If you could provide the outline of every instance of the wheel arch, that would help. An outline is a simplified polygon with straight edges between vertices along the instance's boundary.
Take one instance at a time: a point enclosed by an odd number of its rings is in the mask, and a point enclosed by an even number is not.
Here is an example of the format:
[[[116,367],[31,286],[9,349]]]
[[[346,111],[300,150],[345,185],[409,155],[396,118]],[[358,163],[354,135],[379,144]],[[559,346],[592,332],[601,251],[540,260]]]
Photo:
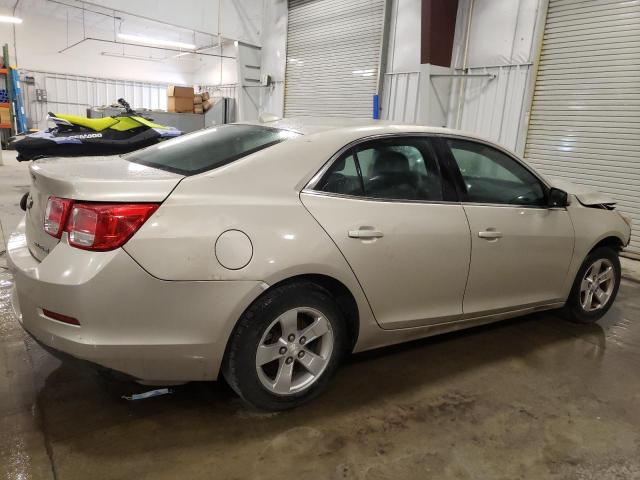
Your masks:
[[[349,352],[353,351],[358,339],[360,328],[360,313],[355,297],[348,287],[341,281],[329,275],[315,274],[301,274],[288,277],[270,285],[248,305],[236,321],[231,333],[227,339],[223,360],[227,357],[228,349],[240,319],[245,313],[253,305],[274,289],[287,284],[306,282],[314,284],[328,292],[335,300],[343,314],[347,324]]]
[[[598,248],[605,247],[611,248],[619,253],[624,247],[624,240],[618,236],[614,234],[608,234],[599,240],[592,246],[587,254],[589,254]]]
[[[329,292],[336,301],[346,320],[349,337],[349,350],[351,351],[355,345],[358,339],[360,318],[358,306],[355,298],[353,294],[347,286],[339,280],[331,276],[324,274],[315,274],[301,274],[286,278],[270,286],[261,296],[265,294],[274,288],[290,283],[307,282],[312,283]]]

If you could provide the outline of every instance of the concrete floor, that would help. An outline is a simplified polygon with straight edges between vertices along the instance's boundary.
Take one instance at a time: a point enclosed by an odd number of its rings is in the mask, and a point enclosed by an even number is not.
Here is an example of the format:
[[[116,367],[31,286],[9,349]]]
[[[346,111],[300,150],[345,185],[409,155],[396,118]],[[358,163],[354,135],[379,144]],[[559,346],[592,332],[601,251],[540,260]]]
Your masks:
[[[339,372],[328,392],[312,403],[289,413],[265,414],[250,411],[239,402],[224,383],[196,383],[177,388],[172,395],[136,402],[121,400],[121,395],[145,390],[139,385],[115,382],[58,362],[25,336],[7,307],[12,278],[8,271],[0,267],[0,479],[176,479],[284,479],[417,479],[640,479],[640,284],[624,280],[616,305],[597,326],[572,326],[546,313],[355,356]],[[0,221],[12,227],[20,216],[16,203],[27,181],[24,166],[0,167]]]

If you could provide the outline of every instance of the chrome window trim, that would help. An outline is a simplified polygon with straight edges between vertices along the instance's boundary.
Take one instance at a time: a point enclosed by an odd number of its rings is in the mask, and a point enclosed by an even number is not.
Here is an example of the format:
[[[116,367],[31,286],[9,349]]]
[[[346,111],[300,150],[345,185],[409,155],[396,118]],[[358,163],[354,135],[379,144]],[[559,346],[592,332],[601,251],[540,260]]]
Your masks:
[[[554,210],[566,210],[566,207],[561,208],[532,205],[523,205],[492,203],[482,203],[472,202],[423,200],[399,199],[369,197],[359,196],[314,190],[309,190],[305,189],[299,193],[317,196],[321,196],[371,202],[394,203],[419,204],[450,205],[471,206],[494,207],[504,208],[525,209]]]
[[[413,137],[440,138],[446,139],[450,138],[464,140],[479,143],[495,149],[503,153],[527,170],[548,190],[551,186],[535,171],[523,161],[504,148],[491,142],[459,134],[414,132],[406,132],[398,133],[392,133],[378,134],[360,138],[349,143],[333,154],[303,188],[300,193],[312,194],[318,196],[327,196],[331,197],[371,201],[402,203],[442,204],[501,207],[513,208],[550,209],[548,206],[469,202],[457,201],[434,201],[399,199],[389,199],[334,193],[315,189],[319,181],[337,160],[350,149],[367,142],[380,139],[391,138]]]
[[[391,203],[423,204],[459,205],[461,205],[461,202],[451,201],[419,200],[403,199],[383,198],[359,196],[330,192],[326,192],[318,190],[308,190],[306,189],[301,191],[301,194],[307,194],[317,196],[323,196],[335,198],[340,198],[353,200],[374,202]]]
[[[534,205],[526,205],[510,204],[490,203],[468,202],[459,202],[465,206],[473,206],[494,207],[524,209],[531,209],[554,210],[566,210],[566,207],[558,208],[560,207],[553,207]]]

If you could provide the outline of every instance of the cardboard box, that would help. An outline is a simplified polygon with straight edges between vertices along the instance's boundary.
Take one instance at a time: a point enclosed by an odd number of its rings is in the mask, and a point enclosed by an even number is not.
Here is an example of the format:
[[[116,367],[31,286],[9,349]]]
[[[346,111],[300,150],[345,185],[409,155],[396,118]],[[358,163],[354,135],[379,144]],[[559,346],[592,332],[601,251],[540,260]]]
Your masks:
[[[211,98],[205,101],[204,101],[202,105],[205,112],[209,110],[215,103],[214,99],[211,99]]]
[[[5,124],[11,124],[12,122],[10,111],[9,107],[0,107],[0,123]]]
[[[173,86],[173,85],[168,87],[167,92],[167,97],[187,97],[192,99],[194,95],[194,91],[193,87]]]
[[[167,111],[170,112],[182,113],[189,112],[189,113],[193,112],[193,97],[183,97],[169,96],[167,99]]]
[[[210,99],[210,95],[208,91],[203,91],[205,92],[201,92],[201,94],[200,94],[202,98],[203,102]]]
[[[204,109],[202,104],[195,104],[193,108],[193,112],[197,114],[202,114],[204,113]]]
[[[203,99],[201,94],[197,94],[193,96],[194,100],[193,101],[194,105],[202,104],[203,100]]]

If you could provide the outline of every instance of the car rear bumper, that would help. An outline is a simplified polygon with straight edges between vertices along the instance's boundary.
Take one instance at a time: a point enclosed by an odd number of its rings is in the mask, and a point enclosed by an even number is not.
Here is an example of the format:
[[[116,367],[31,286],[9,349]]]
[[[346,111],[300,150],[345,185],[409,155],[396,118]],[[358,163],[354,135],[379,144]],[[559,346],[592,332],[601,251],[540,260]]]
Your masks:
[[[64,238],[41,263],[29,253],[22,223],[16,232],[10,237],[7,251],[9,262],[15,281],[12,302],[17,317],[25,330],[43,344],[54,349],[150,383],[174,382],[216,379],[229,335],[244,310],[263,290],[261,281],[162,281],[148,274],[122,249],[106,252],[90,252],[70,247]],[[80,326],[70,325],[46,316],[42,309],[78,319]]]

